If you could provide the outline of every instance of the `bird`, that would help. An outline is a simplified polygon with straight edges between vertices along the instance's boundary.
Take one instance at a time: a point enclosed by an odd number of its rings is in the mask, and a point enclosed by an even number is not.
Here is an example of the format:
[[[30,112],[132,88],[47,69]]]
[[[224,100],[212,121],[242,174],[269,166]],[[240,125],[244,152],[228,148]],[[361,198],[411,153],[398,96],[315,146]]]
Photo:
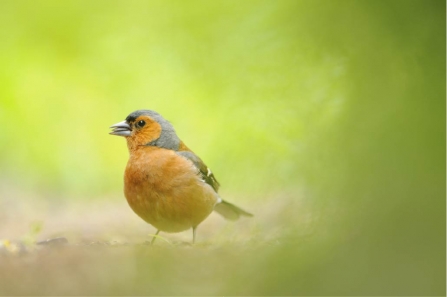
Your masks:
[[[218,193],[220,185],[210,168],[179,138],[172,124],[158,113],[152,110],[138,110],[129,114],[124,120],[109,127],[113,130],[109,134],[123,137],[126,139],[129,156],[124,175],[124,194],[131,209],[142,219],[157,229],[152,239],[152,245],[160,232],[174,233],[192,229],[193,234],[193,245],[196,240],[196,229],[214,210],[228,220],[237,220],[240,216],[252,217],[252,214],[222,199]]]

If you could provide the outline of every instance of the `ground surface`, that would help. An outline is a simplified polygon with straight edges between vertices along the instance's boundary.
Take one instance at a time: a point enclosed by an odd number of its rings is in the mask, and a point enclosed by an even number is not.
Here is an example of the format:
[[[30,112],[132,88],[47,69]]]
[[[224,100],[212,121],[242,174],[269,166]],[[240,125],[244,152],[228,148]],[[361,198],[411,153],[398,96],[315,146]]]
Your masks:
[[[233,223],[225,221],[222,217],[214,213],[199,226],[196,245],[191,245],[192,231],[173,234],[162,233],[153,246],[148,244],[155,229],[142,221],[132,212],[123,198],[90,202],[82,201],[78,203],[41,203],[13,199],[3,200],[4,209],[10,209],[1,219],[0,232],[1,236],[0,253],[0,295],[107,295],[124,294],[128,295],[227,294],[253,294],[261,278],[249,285],[234,273],[263,276],[262,269],[281,244],[281,238],[286,230],[284,215],[287,211],[286,205],[264,202],[263,206],[249,205],[245,207],[254,213],[256,217],[249,219],[245,218]]]

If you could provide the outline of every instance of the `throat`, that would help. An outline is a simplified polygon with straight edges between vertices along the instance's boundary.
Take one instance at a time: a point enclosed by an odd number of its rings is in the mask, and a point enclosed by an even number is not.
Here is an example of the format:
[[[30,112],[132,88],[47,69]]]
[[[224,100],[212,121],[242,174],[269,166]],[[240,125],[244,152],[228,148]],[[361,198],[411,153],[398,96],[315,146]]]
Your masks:
[[[130,142],[127,143],[129,154],[132,156],[149,153],[149,152],[159,149],[161,149],[157,146],[140,144],[137,144]]]

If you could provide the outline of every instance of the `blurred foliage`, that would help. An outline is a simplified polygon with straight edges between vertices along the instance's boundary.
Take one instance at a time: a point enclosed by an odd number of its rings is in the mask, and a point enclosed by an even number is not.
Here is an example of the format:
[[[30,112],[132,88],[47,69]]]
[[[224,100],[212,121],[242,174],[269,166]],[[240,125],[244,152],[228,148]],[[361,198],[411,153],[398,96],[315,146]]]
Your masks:
[[[347,56],[356,50],[341,46],[330,46],[332,50],[317,50],[334,42],[326,37],[330,24],[315,19],[315,14],[326,14],[340,4],[326,3],[327,7],[319,8],[306,2],[238,1],[209,2],[153,1],[114,2],[54,1],[29,2],[25,1],[5,1],[1,10],[2,66],[1,72],[2,124],[10,127],[2,134],[1,165],[10,176],[20,177],[21,183],[37,183],[43,188],[88,196],[94,193],[115,192],[122,187],[121,176],[127,157],[124,141],[108,135],[108,127],[136,109],[154,109],[172,121],[182,139],[208,162],[227,189],[247,193],[281,190],[294,184],[301,170],[297,163],[303,158],[303,147],[309,137],[334,121],[344,108],[350,76],[346,73],[349,63]],[[346,44],[354,41],[348,32],[341,36]],[[354,3],[345,3],[341,9],[349,9]]]
[[[131,111],[144,108],[158,111],[173,123],[182,139],[211,167],[222,184],[223,197],[238,196],[253,204],[288,197],[303,196],[312,206],[313,225],[310,237],[303,236],[295,216],[304,214],[293,208],[283,216],[291,231],[282,237],[283,246],[250,250],[238,255],[238,247],[209,251],[152,251],[151,258],[146,257],[144,249],[129,256],[120,255],[110,271],[124,269],[124,277],[110,288],[105,284],[88,293],[119,294],[357,295],[445,295],[445,63],[445,2],[408,0],[376,1],[349,0],[309,1],[85,1],[0,1],[0,165],[0,180],[19,187],[59,194],[58,199],[66,197],[89,198],[122,191],[122,171],[128,157],[124,140],[107,135],[108,126],[125,118]],[[181,279],[186,272],[188,277],[172,288],[170,279]],[[148,277],[161,285],[144,285]],[[197,274],[189,274],[192,268],[202,268]]]

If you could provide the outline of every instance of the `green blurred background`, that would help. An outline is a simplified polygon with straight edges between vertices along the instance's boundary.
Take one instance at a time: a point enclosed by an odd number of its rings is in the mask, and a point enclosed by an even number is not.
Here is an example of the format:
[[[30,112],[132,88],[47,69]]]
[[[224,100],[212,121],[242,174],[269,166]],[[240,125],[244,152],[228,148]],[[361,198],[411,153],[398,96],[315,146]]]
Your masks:
[[[182,140],[210,166],[222,185],[221,196],[256,213],[254,221],[258,229],[243,234],[258,241],[210,243],[211,249],[161,249],[150,252],[146,247],[111,255],[113,266],[104,254],[60,256],[70,264],[85,263],[56,287],[29,282],[28,291],[18,288],[23,272],[32,280],[41,271],[13,261],[10,267],[15,273],[4,275],[4,294],[113,294],[328,295],[445,295],[445,94],[446,9],[444,1],[364,1],[360,0],[252,1],[179,1],[18,1],[0,1],[0,208],[0,224],[15,220],[26,222],[35,216],[8,207],[17,203],[26,204],[29,212],[38,204],[59,205],[59,212],[75,203],[123,203],[122,177],[128,154],[124,139],[108,135],[108,127],[138,109],[154,109],[172,122]],[[46,272],[55,277],[61,277],[53,258],[46,256]],[[98,259],[98,267],[112,265],[108,271],[87,267],[92,258]],[[113,278],[110,271],[122,271],[121,282]],[[53,219],[50,212],[40,218],[45,224]],[[86,286],[82,273],[92,277]]]

